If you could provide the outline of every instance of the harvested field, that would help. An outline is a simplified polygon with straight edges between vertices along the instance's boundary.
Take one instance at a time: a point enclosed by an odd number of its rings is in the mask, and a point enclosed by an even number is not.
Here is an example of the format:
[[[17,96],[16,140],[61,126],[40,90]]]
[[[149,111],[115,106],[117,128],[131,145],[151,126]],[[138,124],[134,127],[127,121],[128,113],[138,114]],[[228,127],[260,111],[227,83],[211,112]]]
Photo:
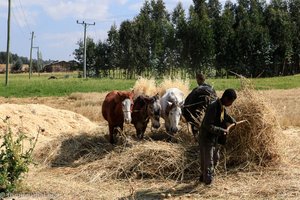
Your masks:
[[[37,147],[35,157],[38,163],[38,167],[32,167],[24,182],[24,186],[19,192],[19,196],[32,196],[37,195],[37,199],[96,199],[229,199],[298,199],[300,195],[300,159],[299,154],[300,130],[292,119],[285,122],[284,138],[281,142],[285,149],[281,153],[283,158],[275,165],[248,167],[234,167],[224,168],[224,162],[219,168],[217,177],[212,187],[207,187],[195,181],[198,172],[196,144],[187,132],[185,124],[181,124],[182,129],[179,134],[183,135],[177,139],[175,144],[156,140],[155,136],[163,134],[163,128],[152,134],[147,128],[146,140],[142,142],[136,141],[132,125],[125,126],[126,137],[122,137],[121,144],[115,147],[111,146],[106,138],[108,132],[107,125],[97,113],[101,113],[101,103],[105,95],[100,93],[84,94],[77,93],[66,97],[54,98],[0,99],[1,102],[20,104],[25,107],[29,104],[44,104],[54,108],[74,111],[83,115],[99,125],[96,125],[88,120],[80,124],[84,130],[78,128],[65,134],[61,132],[50,133],[40,140],[48,141]],[[278,112],[283,114],[285,119],[289,118],[289,112],[293,113],[292,118],[299,117],[300,110],[295,110],[294,103],[291,99],[295,100],[300,89],[289,92],[280,90],[272,91],[265,91],[262,95],[273,95],[272,103]],[[286,114],[279,110],[281,98],[274,98],[282,95],[286,96]],[[47,108],[52,113],[56,110],[42,105],[35,105],[36,107]],[[265,119],[263,113],[257,112],[260,119]],[[91,107],[90,112],[83,112],[87,106]],[[244,102],[241,100],[236,106],[241,106]],[[235,106],[229,111],[236,113]],[[264,127],[262,122],[257,128]],[[283,118],[278,119],[281,125]],[[236,134],[244,130],[236,130]],[[65,116],[66,120],[72,117]],[[86,130],[87,126],[93,129]],[[267,124],[273,123],[271,119]],[[246,107],[242,110],[250,110]],[[241,119],[246,116],[240,115]],[[278,114],[274,114],[277,118]]]

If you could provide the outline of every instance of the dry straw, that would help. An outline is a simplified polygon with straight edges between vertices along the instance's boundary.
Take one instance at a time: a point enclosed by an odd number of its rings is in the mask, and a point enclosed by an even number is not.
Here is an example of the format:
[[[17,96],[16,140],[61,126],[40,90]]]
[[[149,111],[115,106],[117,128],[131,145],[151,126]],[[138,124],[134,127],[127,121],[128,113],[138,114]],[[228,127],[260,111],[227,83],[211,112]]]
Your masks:
[[[160,96],[163,96],[167,89],[172,88],[177,88],[181,90],[184,94],[185,98],[189,93],[189,81],[188,79],[184,80],[179,78],[172,79],[167,77],[164,77],[163,81],[160,83],[158,89]]]
[[[155,81],[153,78],[147,79],[148,78],[139,77],[137,81],[136,81],[134,86],[133,87],[134,92],[135,96],[136,97],[140,95],[144,95],[153,96],[157,94],[158,92]]]
[[[246,166],[251,165],[268,166],[277,163],[280,159],[282,154],[280,146],[280,142],[284,140],[281,128],[278,122],[275,110],[268,100],[260,93],[254,89],[250,81],[242,77],[241,82],[241,89],[238,93],[238,97],[236,101],[230,109],[230,112],[237,121],[242,120],[247,120],[247,122],[239,125],[229,134],[226,146],[226,152],[225,160],[228,166],[238,166],[242,165]]]
[[[80,136],[73,136],[63,137],[42,149],[39,150],[39,161],[50,166],[73,166],[71,174],[72,178],[78,178],[93,182],[101,182],[113,179],[141,179],[145,178],[182,180],[191,179],[196,179],[200,174],[198,145],[194,142],[188,142],[186,139],[195,140],[187,131],[186,127],[182,123],[182,130],[179,134],[187,134],[181,138],[179,136],[175,143],[160,141],[154,141],[150,139],[143,141],[138,141],[132,138],[128,132],[135,132],[131,130],[127,130],[122,136],[124,141],[115,147],[111,146],[105,137],[105,133],[98,133],[84,134]],[[275,163],[280,160],[281,150],[278,142],[282,139],[281,129],[278,124],[276,116],[273,108],[262,95],[243,83],[242,88],[238,93],[238,98],[232,107],[228,111],[238,120],[246,119],[249,122],[239,125],[228,137],[228,141],[223,159],[223,166],[238,168],[243,167],[249,169],[253,166],[268,166]]]

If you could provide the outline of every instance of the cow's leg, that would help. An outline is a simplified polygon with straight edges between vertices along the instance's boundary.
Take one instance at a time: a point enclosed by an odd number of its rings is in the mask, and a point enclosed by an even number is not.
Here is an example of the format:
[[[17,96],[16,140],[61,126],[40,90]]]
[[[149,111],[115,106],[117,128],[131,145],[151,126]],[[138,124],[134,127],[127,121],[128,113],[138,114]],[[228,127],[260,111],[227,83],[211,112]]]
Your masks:
[[[142,139],[143,137],[143,124],[139,122],[136,124],[135,125],[137,136],[138,139]]]
[[[146,131],[147,125],[148,124],[143,124],[142,133],[142,137],[141,138],[143,139],[145,131]]]
[[[112,144],[114,144],[114,137],[115,127],[114,126],[110,124],[109,126],[109,130],[110,142]]]

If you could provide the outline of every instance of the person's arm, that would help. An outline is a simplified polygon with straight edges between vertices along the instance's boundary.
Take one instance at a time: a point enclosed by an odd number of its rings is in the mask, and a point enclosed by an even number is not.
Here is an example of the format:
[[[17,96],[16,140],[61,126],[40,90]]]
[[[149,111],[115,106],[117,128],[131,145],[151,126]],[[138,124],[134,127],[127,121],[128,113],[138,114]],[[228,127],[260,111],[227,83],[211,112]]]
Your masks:
[[[217,109],[213,106],[209,105],[206,111],[206,112],[205,116],[203,120],[203,127],[208,131],[213,134],[218,135],[222,135],[227,132],[227,130],[220,127],[214,125],[215,123],[216,117],[218,117],[217,114]]]
[[[231,124],[236,123],[236,121],[231,115],[227,114],[226,110],[224,114],[224,119],[226,123],[230,123]]]

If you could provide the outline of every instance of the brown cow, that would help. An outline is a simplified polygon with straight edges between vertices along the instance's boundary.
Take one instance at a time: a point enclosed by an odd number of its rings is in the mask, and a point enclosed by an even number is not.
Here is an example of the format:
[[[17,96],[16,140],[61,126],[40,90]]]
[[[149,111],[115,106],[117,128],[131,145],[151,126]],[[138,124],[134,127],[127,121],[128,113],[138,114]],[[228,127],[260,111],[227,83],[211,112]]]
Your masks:
[[[109,127],[110,142],[112,145],[115,141],[114,140],[114,134],[118,134],[118,129],[119,127],[122,131],[123,129],[123,123],[130,123],[131,121],[131,115],[133,103],[133,96],[134,96],[133,92],[123,91],[113,91],[108,93],[102,105],[102,114],[104,118],[104,119],[108,121]]]

